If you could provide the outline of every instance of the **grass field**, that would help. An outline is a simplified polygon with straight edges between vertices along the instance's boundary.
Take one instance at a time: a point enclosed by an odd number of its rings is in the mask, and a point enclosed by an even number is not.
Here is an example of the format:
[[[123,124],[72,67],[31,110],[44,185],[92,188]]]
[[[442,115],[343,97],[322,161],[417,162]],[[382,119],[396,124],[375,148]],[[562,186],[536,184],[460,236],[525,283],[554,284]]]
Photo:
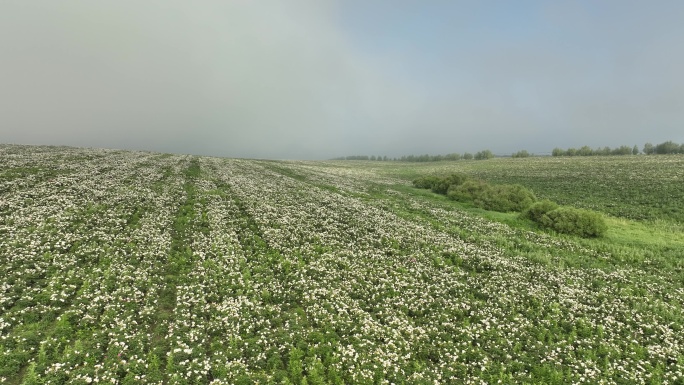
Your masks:
[[[126,151],[0,145],[0,383],[17,384],[254,384],[574,384],[684,384],[684,156],[651,156],[500,159],[423,164],[339,161],[313,162],[239,160]],[[544,231],[514,214],[484,211],[411,186],[411,180],[419,175],[463,172],[491,183],[521,183],[541,197],[605,213],[609,226],[606,237],[585,240]]]

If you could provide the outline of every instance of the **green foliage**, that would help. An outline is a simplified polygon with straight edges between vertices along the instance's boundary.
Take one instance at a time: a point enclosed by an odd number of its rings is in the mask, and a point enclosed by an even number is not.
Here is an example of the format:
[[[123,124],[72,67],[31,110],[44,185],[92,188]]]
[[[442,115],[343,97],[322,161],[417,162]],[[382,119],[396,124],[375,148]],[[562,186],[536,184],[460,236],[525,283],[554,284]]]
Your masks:
[[[646,143],[643,148],[643,153],[647,155],[650,155],[655,153],[655,148],[653,144],[649,142],[650,143]]]
[[[462,202],[471,202],[476,206],[487,210],[503,212],[516,211],[522,211],[536,201],[536,198],[530,190],[520,185],[490,185],[483,181],[470,179],[459,185],[452,185],[448,190],[447,195],[450,199]]]
[[[438,182],[440,178],[435,176],[423,176],[413,180],[413,183],[414,187],[426,189],[431,189],[433,185],[437,183]]]
[[[42,383],[39,376],[36,372],[36,365],[35,363],[31,363],[27,369],[24,377],[23,384],[26,385],[38,385]]]
[[[462,202],[474,202],[484,195],[487,190],[492,188],[490,185],[483,181],[479,180],[470,179],[459,185],[455,185],[448,189],[447,195],[450,199]]]
[[[351,160],[358,161],[356,160],[365,161],[390,161],[413,162],[419,163],[428,162],[451,161],[456,161],[462,159],[462,155],[458,153],[451,153],[444,155],[441,154],[437,155],[422,154],[424,155],[405,155],[398,158],[390,158],[386,156],[364,155],[355,155],[332,158],[331,160]]]
[[[522,150],[512,154],[512,157],[515,158],[526,158],[531,156],[529,152],[526,150]]]
[[[637,146],[631,147],[624,145],[613,149],[607,147],[592,149],[588,146],[584,146],[578,149],[573,148],[569,148],[566,150],[559,148],[554,148],[552,152],[552,156],[600,156],[623,155],[635,155],[639,154],[639,150]],[[658,154],[684,154],[684,146],[671,141],[667,141],[654,146],[652,143],[646,143],[643,148],[643,153],[647,155]]]
[[[320,359],[316,358],[309,358],[307,361],[307,379],[309,384],[314,385],[325,385],[325,368],[323,364]]]
[[[466,181],[469,177],[467,175],[460,173],[455,173],[444,177],[426,176],[418,178],[413,181],[413,186],[420,188],[430,189],[434,192],[439,194],[446,195],[449,188],[454,185],[459,185]]]
[[[540,222],[543,216],[547,213],[551,211],[556,210],[559,206],[555,202],[548,200],[543,200],[534,203],[529,207],[522,213],[522,217],[532,220],[536,222]]]
[[[598,213],[587,210],[566,207],[562,207],[548,212],[542,215],[539,222],[544,226],[552,229],[560,233],[575,235],[588,238],[593,237],[599,237],[604,235],[607,230],[607,226],[603,217]]]
[[[545,227],[550,228],[558,232],[587,238],[603,236],[607,230],[607,225],[602,215],[594,211],[565,207],[561,207],[553,201],[547,200],[543,200],[534,203],[522,212],[521,217],[529,219]]]
[[[494,158],[494,155],[490,150],[486,149],[488,150],[483,150],[476,153],[474,157],[477,160],[485,160]]]
[[[439,194],[446,195],[448,191],[451,186],[458,186],[466,182],[469,178],[466,174],[452,174],[445,177],[441,178],[435,183],[431,187],[432,191]]]
[[[406,176],[413,177],[418,173],[427,174],[445,173],[457,171],[473,175],[492,184],[510,184],[519,183],[531,189],[541,199],[549,199],[559,204],[598,211],[617,217],[641,221],[662,219],[684,224],[684,183],[677,182],[684,179],[684,157],[679,155],[641,156],[626,156],[565,158],[561,162],[547,157],[532,157],[523,162],[515,162],[505,158],[499,158],[486,162],[462,162],[457,165],[419,165],[411,173],[406,172]],[[384,172],[393,172],[386,168]],[[408,170],[408,165],[402,169]]]
[[[293,348],[289,354],[288,364],[289,378],[294,384],[298,384],[302,381],[303,375],[303,364],[302,360],[304,357],[303,351],[298,348]]]
[[[535,202],[536,198],[532,191],[519,184],[511,185],[495,185],[483,191],[483,195],[480,197],[481,207],[487,210],[502,212],[523,211]]]
[[[655,153],[658,154],[673,154],[682,153],[680,150],[681,148],[679,144],[675,143],[672,141],[666,141],[666,142],[659,144],[655,146]]]

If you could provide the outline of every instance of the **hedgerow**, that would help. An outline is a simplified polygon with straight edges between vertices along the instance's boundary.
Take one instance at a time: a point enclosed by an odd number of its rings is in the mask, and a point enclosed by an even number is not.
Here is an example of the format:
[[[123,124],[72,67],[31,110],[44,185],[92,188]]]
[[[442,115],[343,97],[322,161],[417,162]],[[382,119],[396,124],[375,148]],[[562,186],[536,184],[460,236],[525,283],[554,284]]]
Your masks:
[[[558,232],[583,237],[599,237],[605,234],[607,226],[602,216],[598,213],[592,211],[565,207],[559,208],[558,204],[549,200],[537,201],[535,195],[530,189],[518,184],[510,184],[492,185],[480,180],[470,178],[466,175],[458,173],[449,175],[445,177],[427,176],[418,178],[412,182],[415,187],[430,189],[434,192],[445,195],[453,200],[466,203],[470,203],[477,207],[487,210],[501,212],[521,212],[521,217],[529,219],[537,223],[543,227],[552,229]]]
[[[521,185],[516,184],[508,185],[491,185],[483,181],[472,179],[464,174],[457,173],[449,175],[445,177],[427,176],[418,178],[413,181],[414,187],[429,189],[438,194],[447,195],[450,199],[462,202],[468,202],[473,204],[478,207],[488,210],[504,212],[517,211],[521,211],[525,209],[535,202],[536,198],[532,191]]]

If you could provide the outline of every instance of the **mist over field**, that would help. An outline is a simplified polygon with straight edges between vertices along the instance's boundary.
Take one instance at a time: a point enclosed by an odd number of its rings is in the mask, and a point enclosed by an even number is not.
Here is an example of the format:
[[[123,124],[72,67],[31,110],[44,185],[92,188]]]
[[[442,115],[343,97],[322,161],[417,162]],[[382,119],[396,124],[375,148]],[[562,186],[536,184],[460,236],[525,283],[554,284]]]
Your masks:
[[[198,0],[8,0],[0,1],[0,385],[104,384],[213,385],[260,384],[325,385],[362,384],[684,384],[684,0],[477,1],[411,0]]]
[[[522,148],[534,153],[548,153],[555,147],[640,145],[671,140],[684,143],[684,44],[684,3],[680,1],[477,2],[335,1],[147,1],[28,0],[0,2],[0,143],[46,144],[133,149],[234,157],[318,159],[355,154],[398,156],[408,154],[439,154],[490,149],[496,154],[509,154]]]

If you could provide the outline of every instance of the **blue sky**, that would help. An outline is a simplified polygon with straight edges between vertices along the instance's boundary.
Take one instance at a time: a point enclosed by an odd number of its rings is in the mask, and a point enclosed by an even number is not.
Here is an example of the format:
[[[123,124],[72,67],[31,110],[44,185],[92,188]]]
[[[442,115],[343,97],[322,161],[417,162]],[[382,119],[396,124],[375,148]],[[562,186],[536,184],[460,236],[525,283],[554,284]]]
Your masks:
[[[553,147],[640,145],[671,140],[684,143],[684,2],[616,0],[576,1],[400,1],[378,0],[204,1],[158,0],[145,1],[28,0],[0,2],[0,142],[107,147],[242,157],[317,159],[353,154],[399,155],[475,151],[488,148],[501,155],[524,149],[536,153],[550,152]]]

